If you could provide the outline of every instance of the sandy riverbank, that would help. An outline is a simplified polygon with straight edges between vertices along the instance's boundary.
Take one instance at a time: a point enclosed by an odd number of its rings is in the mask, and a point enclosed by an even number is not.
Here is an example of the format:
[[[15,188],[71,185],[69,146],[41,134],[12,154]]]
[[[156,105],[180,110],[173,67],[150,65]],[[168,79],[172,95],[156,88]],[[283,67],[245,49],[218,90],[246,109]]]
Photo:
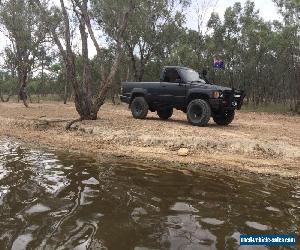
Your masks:
[[[300,177],[300,117],[275,114],[238,112],[235,121],[228,127],[218,127],[211,121],[208,127],[195,127],[188,124],[184,113],[176,111],[169,121],[162,121],[158,119],[155,113],[150,113],[146,120],[134,120],[126,105],[114,106],[110,104],[105,104],[99,113],[99,119],[95,121],[86,121],[76,124],[74,131],[65,131],[64,127],[67,120],[78,118],[73,104],[64,105],[60,103],[52,102],[53,103],[33,104],[27,109],[20,104],[14,103],[0,103],[0,136],[12,136],[27,141],[57,148],[96,154],[102,153],[148,160],[155,160],[165,162],[186,164],[192,166],[206,165],[212,168],[221,168],[233,170],[244,170],[257,173],[272,174],[289,177]],[[188,148],[189,152],[187,156],[179,156],[177,151],[181,148]]]

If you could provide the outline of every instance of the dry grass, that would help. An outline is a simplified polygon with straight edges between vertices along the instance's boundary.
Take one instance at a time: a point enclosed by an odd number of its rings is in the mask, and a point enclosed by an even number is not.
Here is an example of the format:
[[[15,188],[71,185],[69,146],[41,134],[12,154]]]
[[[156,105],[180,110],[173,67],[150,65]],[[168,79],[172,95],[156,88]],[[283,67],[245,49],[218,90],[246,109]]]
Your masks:
[[[5,135],[19,137],[25,140],[57,147],[63,149],[68,149],[97,154],[106,153],[146,159],[154,159],[176,163],[197,164],[204,164],[214,167],[222,167],[228,169],[247,170],[253,172],[277,174],[283,176],[300,176],[300,117],[276,114],[262,113],[250,113],[238,112],[235,120],[229,127],[218,127],[211,121],[208,127],[195,127],[188,124],[184,113],[176,111],[170,121],[162,121],[158,119],[155,113],[149,113],[147,120],[137,120],[133,119],[129,110],[124,105],[114,106],[110,104],[104,105],[99,113],[99,119],[95,121],[86,121],[78,124],[76,131],[67,132],[63,129],[65,122],[55,123],[49,126],[42,124],[37,120],[49,121],[54,120],[76,119],[77,115],[73,104],[64,105],[60,103],[50,102],[52,103],[34,104],[28,109],[17,103],[0,103],[0,110],[1,122],[0,135]],[[177,156],[177,150],[182,147],[190,148],[188,157]]]

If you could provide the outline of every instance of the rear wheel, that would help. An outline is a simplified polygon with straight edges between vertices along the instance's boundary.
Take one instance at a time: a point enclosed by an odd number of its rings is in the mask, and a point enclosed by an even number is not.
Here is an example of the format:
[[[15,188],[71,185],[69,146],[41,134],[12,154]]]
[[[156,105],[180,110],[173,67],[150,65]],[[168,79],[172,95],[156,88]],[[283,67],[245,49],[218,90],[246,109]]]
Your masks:
[[[192,125],[201,126],[206,126],[208,123],[210,119],[211,115],[211,109],[209,105],[205,100],[199,99],[195,99],[190,102],[187,109],[187,118],[190,124],[191,123]]]
[[[222,112],[224,113],[214,115],[213,117],[213,121],[214,120],[216,124],[223,126],[227,126],[228,125],[234,120],[235,112],[234,110],[231,110],[227,111]]]
[[[144,97],[135,97],[131,104],[131,110],[132,114],[135,119],[143,119],[147,116],[149,108],[149,107]]]
[[[166,120],[170,118],[172,116],[173,112],[173,108],[165,108],[157,110],[157,113],[160,118],[164,120]]]

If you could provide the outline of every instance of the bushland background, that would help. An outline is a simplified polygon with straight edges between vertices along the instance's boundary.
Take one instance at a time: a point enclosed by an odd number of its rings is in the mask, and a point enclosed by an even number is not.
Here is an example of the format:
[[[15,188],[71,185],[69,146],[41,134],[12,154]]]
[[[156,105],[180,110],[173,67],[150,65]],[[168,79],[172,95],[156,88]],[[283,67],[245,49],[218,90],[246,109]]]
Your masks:
[[[187,17],[186,10],[193,2],[178,0],[145,0],[135,1],[105,0],[97,1],[89,0],[56,1],[48,3],[42,1],[4,0],[0,2],[0,20],[1,30],[8,41],[3,49],[0,72],[0,101],[5,102],[11,100],[23,101],[26,106],[30,106],[30,102],[38,102],[53,100],[64,102],[75,101],[77,111],[82,119],[94,119],[105,99],[109,99],[115,104],[119,103],[120,82],[125,80],[146,81],[158,81],[160,69],[165,65],[181,65],[201,71],[206,68],[209,73],[209,79],[214,83],[245,90],[247,94],[245,109],[263,111],[300,112],[300,59],[299,14],[300,5],[298,0],[273,0],[281,16],[276,21],[265,21],[251,0],[242,4],[238,2],[227,8],[223,17],[214,12],[206,19],[207,11],[218,1],[199,1],[196,8],[198,29],[193,30],[186,27]],[[212,65],[215,58],[225,61],[225,69],[214,69]]]

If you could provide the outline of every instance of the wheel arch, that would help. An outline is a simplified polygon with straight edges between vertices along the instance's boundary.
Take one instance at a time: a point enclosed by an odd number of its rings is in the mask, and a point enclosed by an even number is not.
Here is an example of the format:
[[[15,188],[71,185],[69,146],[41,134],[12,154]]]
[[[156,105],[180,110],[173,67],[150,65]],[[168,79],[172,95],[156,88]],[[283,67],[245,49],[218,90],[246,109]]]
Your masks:
[[[130,104],[129,102],[130,106],[134,98],[139,97],[144,97],[146,100],[147,92],[145,89],[141,89],[137,88],[135,89],[133,89],[133,90],[130,97]]]
[[[209,100],[209,95],[206,93],[190,93],[188,96],[186,102],[188,106],[189,102],[195,99],[200,99],[204,100],[208,102]]]

